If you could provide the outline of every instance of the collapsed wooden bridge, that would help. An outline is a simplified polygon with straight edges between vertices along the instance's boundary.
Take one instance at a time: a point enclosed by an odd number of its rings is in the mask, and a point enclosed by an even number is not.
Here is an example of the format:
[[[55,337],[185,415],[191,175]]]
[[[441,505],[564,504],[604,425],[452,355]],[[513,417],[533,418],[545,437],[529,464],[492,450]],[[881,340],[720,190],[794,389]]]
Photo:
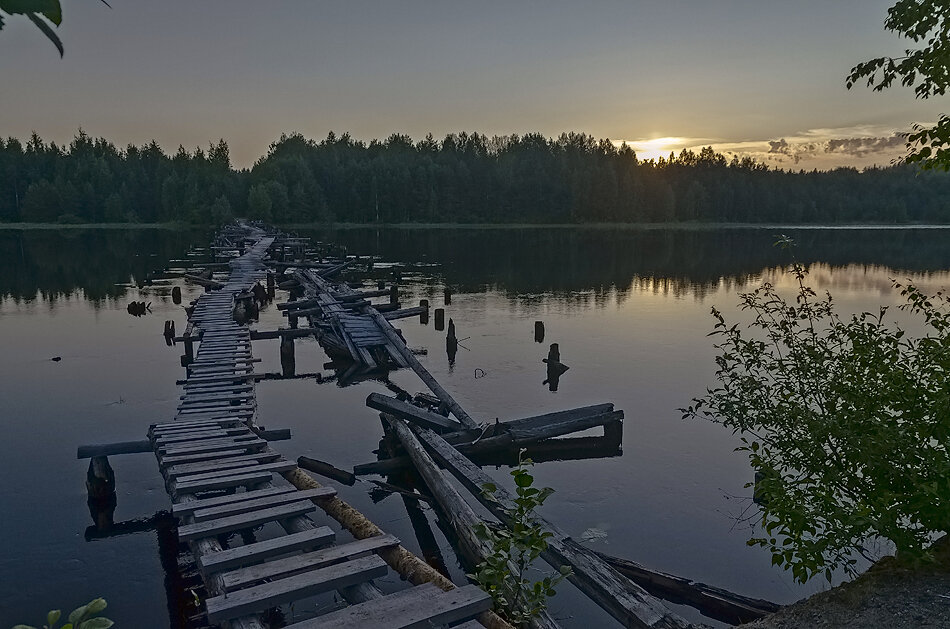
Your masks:
[[[620,455],[623,412],[604,404],[504,422],[479,423],[427,372],[390,321],[407,316],[428,315],[428,304],[400,309],[395,288],[361,291],[333,278],[359,260],[268,260],[269,249],[291,250],[299,258],[304,243],[244,223],[221,230],[214,250],[241,253],[229,261],[222,277],[188,275],[207,290],[187,308],[190,317],[183,337],[186,374],[176,415],[170,421],[152,424],[145,441],[80,448],[80,457],[90,457],[90,498],[110,481],[109,454],[150,451],[156,455],[178,522],[178,538],[191,548],[206,594],[204,609],[208,622],[251,629],[264,626],[260,613],[288,603],[336,591],[350,604],[290,626],[295,627],[504,627],[509,625],[491,611],[490,597],[473,585],[456,586],[336,496],[336,490],[322,486],[299,467],[325,474],[333,466],[311,459],[288,461],[269,446],[274,439],[289,438],[289,431],[263,430],[257,424],[256,382],[252,338],[281,338],[281,351],[296,338],[313,335],[341,367],[340,383],[411,367],[433,394],[369,395],[366,405],[380,412],[390,440],[389,455],[333,478],[351,483],[356,476],[414,470],[424,479],[425,495],[384,483],[378,485],[404,494],[404,499],[423,498],[434,503],[460,542],[460,555],[472,565],[487,551],[471,530],[480,519],[444,476],[443,467],[504,525],[512,499],[502,489],[490,499],[480,489],[489,479],[476,464],[514,463],[524,447],[536,461]],[[690,627],[646,589],[683,603],[704,605],[726,621],[752,619],[768,612],[770,604],[650,571],[631,562],[619,566],[578,543],[549,522],[538,520],[551,534],[543,559],[555,567],[570,566],[570,581],[626,627]],[[272,332],[254,332],[244,323],[262,282],[274,287],[273,267],[300,298],[277,306],[287,316],[291,326]],[[355,536],[356,542],[336,544],[332,530],[311,519],[321,509]],[[371,582],[393,570],[414,586],[385,596]],[[264,525],[280,534],[258,542],[251,531]],[[543,614],[534,626],[557,627],[555,619]],[[602,428],[603,436],[569,436],[593,428]],[[389,304],[374,304],[370,298],[389,296]]]

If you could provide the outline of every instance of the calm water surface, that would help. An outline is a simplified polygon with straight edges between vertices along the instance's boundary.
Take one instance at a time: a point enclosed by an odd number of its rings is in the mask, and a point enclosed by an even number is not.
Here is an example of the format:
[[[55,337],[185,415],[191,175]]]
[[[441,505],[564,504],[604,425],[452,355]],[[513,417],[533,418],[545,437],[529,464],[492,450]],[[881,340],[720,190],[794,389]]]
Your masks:
[[[797,587],[786,573],[771,567],[768,552],[745,546],[751,530],[736,519],[748,505],[750,470],[743,457],[732,452],[736,438],[715,424],[682,420],[677,410],[714,381],[710,307],[715,305],[738,319],[736,292],[769,281],[792,288],[783,270],[789,255],[772,247],[777,229],[608,231],[602,230],[358,230],[306,234],[344,244],[353,253],[377,255],[379,276],[401,272],[404,305],[415,305],[422,297],[441,308],[444,286],[454,291],[446,314],[455,321],[463,346],[451,366],[444,352],[444,335],[412,318],[399,323],[410,345],[429,349],[422,361],[472,415],[481,420],[509,419],[607,401],[626,412],[623,457],[538,464],[534,476],[557,490],[543,511],[549,519],[599,550],[752,596],[788,603],[824,587],[821,582]],[[164,627],[177,623],[167,606],[155,532],[87,542],[83,533],[91,521],[85,501],[85,463],[74,458],[78,444],[142,439],[149,424],[171,418],[177,403],[180,348],[166,348],[161,333],[166,318],[184,329],[185,313],[169,299],[173,281],[138,287],[154,270],[179,266],[189,248],[206,244],[207,234],[154,231],[0,231],[0,397],[4,427],[0,468],[0,498],[6,527],[0,542],[0,626],[39,621],[47,608],[74,606],[100,595],[109,600],[109,614],[121,627]],[[879,304],[898,304],[890,279],[911,278],[929,291],[950,285],[948,229],[856,230],[784,230],[800,242],[796,256],[811,265],[811,285],[832,291],[841,311],[876,310]],[[258,386],[260,424],[293,429],[294,440],[274,444],[289,459],[305,454],[344,467],[373,460],[381,433],[378,416],[363,404],[369,392],[386,390],[378,381],[343,388],[310,380],[262,381]],[[112,457],[119,491],[115,521],[150,515],[169,506],[153,456],[146,455]],[[401,500],[391,497],[375,503],[360,484],[340,494],[415,551],[419,549]],[[566,583],[551,608],[566,627],[610,626],[608,617]],[[560,344],[561,360],[570,366],[554,393],[546,386],[543,359],[551,342]],[[314,341],[297,341],[297,372],[319,371],[326,358]],[[255,341],[260,371],[280,371],[276,341]],[[463,575],[430,510],[428,516],[455,577]],[[392,380],[412,392],[425,390],[412,372],[393,373]],[[130,300],[151,301],[152,314],[135,319],[125,309]],[[263,313],[258,328],[271,329],[284,322],[273,307]],[[534,321],[546,323],[545,344],[533,342]],[[196,287],[184,286],[186,302],[198,294]]]

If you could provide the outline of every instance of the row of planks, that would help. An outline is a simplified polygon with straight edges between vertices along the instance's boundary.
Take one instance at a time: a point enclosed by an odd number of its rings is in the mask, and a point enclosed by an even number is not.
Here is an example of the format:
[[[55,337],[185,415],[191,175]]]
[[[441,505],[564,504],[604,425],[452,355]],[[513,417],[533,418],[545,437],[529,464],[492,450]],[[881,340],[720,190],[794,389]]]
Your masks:
[[[189,324],[199,332],[200,344],[188,369],[175,420],[150,426],[148,437],[173,502],[172,512],[179,520],[179,539],[190,545],[208,594],[205,603],[208,621],[248,629],[263,627],[258,615],[280,605],[365,584],[390,572],[387,564],[375,552],[399,545],[399,539],[386,534],[337,545],[334,532],[310,519],[318,504],[333,497],[336,490],[324,487],[300,491],[281,477],[297,468],[271,448],[255,428],[256,405],[253,356],[249,329],[233,321],[234,298],[265,277],[264,259],[275,238],[255,228],[244,226],[245,254],[231,260],[228,277],[219,282],[222,289],[204,293],[195,301]],[[474,585],[444,591],[430,585],[412,587],[389,595],[363,596],[363,601],[289,626],[299,629],[338,627],[394,627],[443,626],[468,621],[491,607],[490,598]],[[237,535],[246,542],[232,547],[222,542]],[[242,237],[231,228],[229,242],[240,243]],[[261,528],[269,536],[258,540],[252,531]],[[464,627],[482,626],[465,622]]]

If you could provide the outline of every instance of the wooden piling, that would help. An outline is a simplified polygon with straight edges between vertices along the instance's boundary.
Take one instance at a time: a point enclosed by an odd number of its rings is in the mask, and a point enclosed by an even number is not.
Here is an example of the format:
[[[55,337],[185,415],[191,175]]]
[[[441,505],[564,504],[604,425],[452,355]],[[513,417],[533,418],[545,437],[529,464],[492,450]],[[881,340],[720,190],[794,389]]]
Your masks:
[[[534,328],[534,338],[535,342],[540,343],[544,342],[545,332],[545,327],[543,321],[536,321]]]
[[[435,320],[434,324],[437,331],[444,331],[445,327],[445,308],[437,308],[434,312],[435,316]]]
[[[429,301],[426,299],[421,299],[419,303],[419,307],[424,309],[424,311],[420,313],[420,323],[427,326],[429,318]]]

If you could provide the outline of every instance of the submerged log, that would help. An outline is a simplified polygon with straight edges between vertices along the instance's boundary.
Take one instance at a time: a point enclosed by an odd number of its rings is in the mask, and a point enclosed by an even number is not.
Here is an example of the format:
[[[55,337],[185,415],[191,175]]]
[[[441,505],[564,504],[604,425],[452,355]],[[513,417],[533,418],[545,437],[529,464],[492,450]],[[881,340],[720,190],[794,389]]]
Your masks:
[[[723,589],[697,582],[681,577],[649,569],[636,562],[612,556],[595,551],[598,556],[622,574],[636,583],[652,594],[673,603],[691,606],[701,612],[704,616],[735,625],[746,623],[766,616],[779,610],[781,606],[770,601],[743,596]]]

